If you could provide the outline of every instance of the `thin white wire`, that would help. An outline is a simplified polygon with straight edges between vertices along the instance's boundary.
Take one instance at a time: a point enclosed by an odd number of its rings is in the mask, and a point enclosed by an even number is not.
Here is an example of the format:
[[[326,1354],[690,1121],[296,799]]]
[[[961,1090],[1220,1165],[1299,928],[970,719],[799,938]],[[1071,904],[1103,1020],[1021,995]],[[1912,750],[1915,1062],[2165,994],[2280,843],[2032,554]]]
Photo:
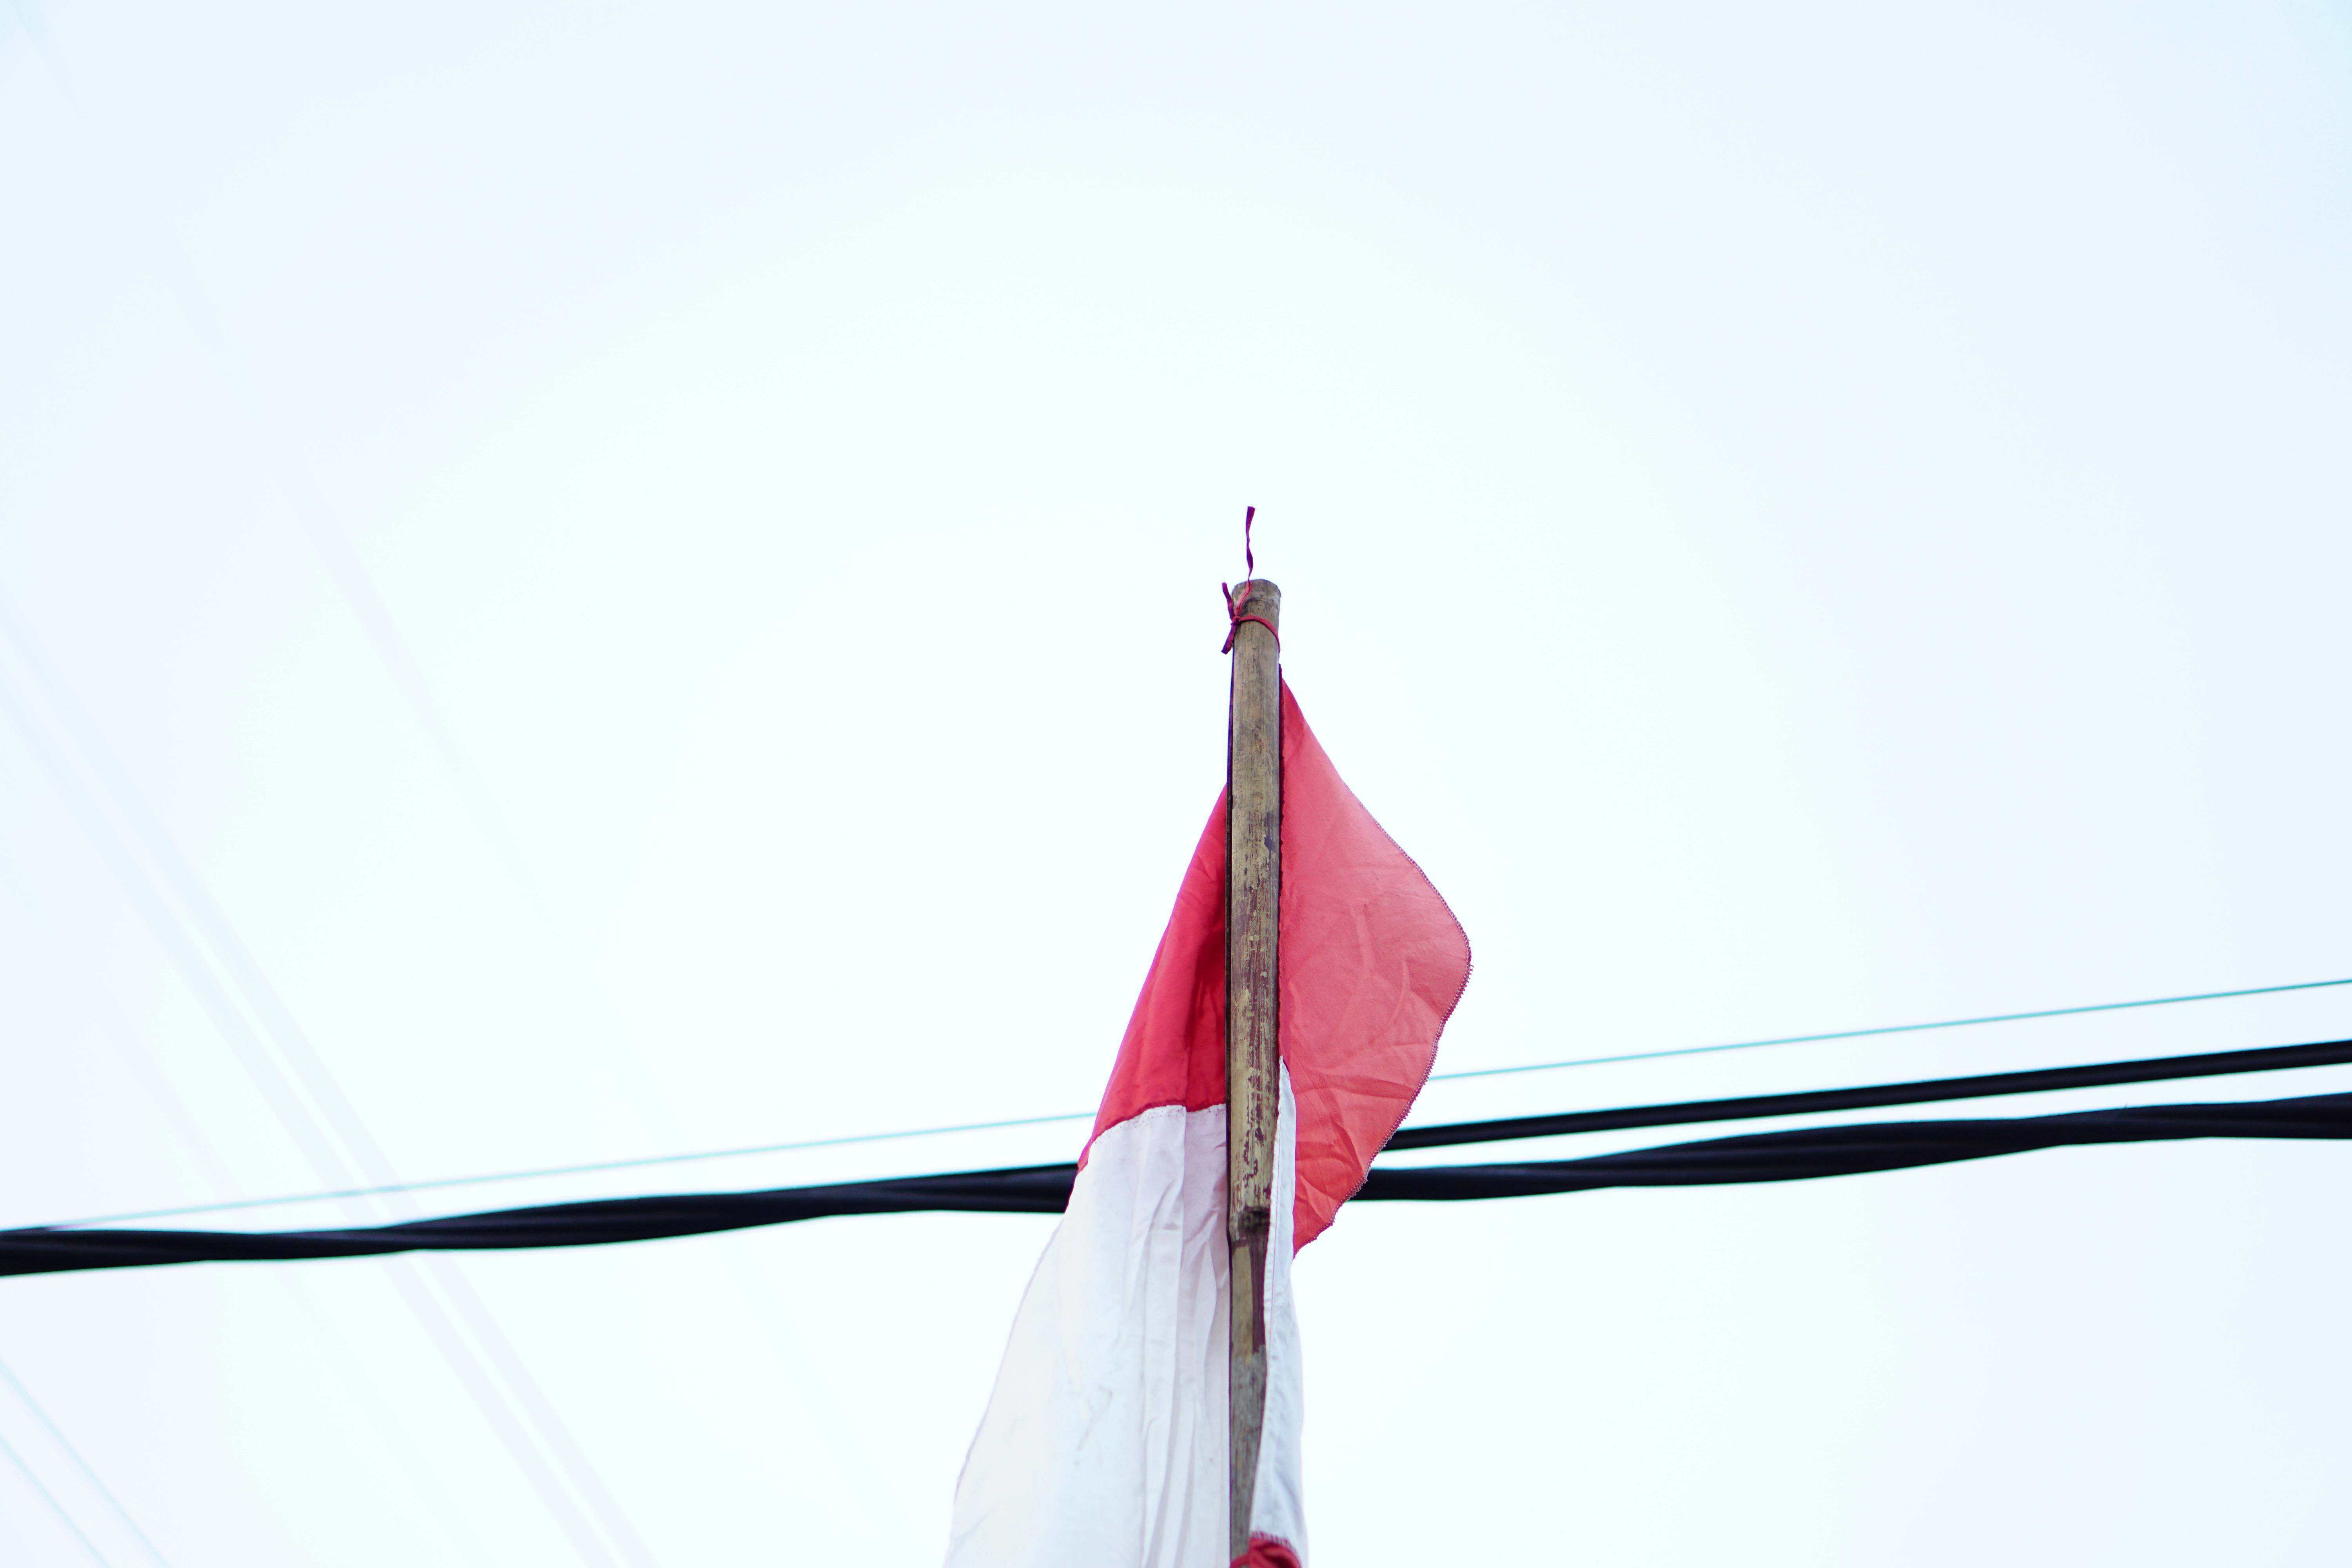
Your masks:
[[[67,1229],[268,1207],[650,1168],[668,1165],[1087,1121],[1096,1113],[1082,1111],[597,1162],[387,1185],[162,1208],[63,1221],[41,1228]],[[1432,1075],[1432,1082],[1475,1079],[1788,1045],[1823,1042],[2160,1006],[2352,985],[2347,978],[2020,1012],[1641,1052]]]
[[[102,1568],[112,1568],[112,1564],[74,1519],[70,1513],[5,1437],[0,1437],[0,1453],[42,1501],[61,1525],[79,1544],[91,1560]]]
[[[119,1523],[132,1537],[147,1558],[159,1568],[170,1568],[167,1559],[94,1468],[5,1363],[0,1360],[0,1376],[104,1503]],[[19,1469],[26,1468],[18,1458]]]

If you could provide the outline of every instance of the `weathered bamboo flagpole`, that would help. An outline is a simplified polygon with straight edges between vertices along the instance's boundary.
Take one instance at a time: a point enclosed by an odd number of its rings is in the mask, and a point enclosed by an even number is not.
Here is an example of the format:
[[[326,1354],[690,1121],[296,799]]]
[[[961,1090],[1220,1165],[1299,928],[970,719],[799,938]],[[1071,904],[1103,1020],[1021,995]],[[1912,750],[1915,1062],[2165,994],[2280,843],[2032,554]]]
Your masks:
[[[1246,1551],[1264,1413],[1266,1371],[1264,1286],[1271,1214],[1278,1093],[1276,952],[1280,879],[1281,781],[1278,625],[1281,591],[1271,582],[1250,580],[1236,590],[1233,629],[1228,791],[1229,826],[1227,1091],[1229,1162],[1227,1226],[1231,1262],[1229,1397],[1230,1536],[1233,1558]]]

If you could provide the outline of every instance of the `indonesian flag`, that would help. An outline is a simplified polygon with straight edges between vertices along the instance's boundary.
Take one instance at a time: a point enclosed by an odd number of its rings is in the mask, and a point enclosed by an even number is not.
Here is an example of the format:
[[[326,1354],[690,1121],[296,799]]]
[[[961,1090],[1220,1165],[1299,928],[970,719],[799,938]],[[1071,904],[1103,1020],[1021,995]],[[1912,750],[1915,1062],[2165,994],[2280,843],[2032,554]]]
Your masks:
[[[1228,1561],[1228,1247],[1226,1228],[1226,807],[1221,797],[1196,850],[1120,1047],[1068,1205],[1023,1299],[990,1402],[957,1485],[948,1568],[1220,1568]],[[1246,1555],[1250,1568],[1302,1568],[1306,1556],[1300,1455],[1303,1387],[1289,1269],[1293,1253],[1327,1229],[1414,1101],[1471,969],[1467,939],[1435,889],[1347,789],[1284,685],[1281,695],[1282,852],[1277,949],[1280,1092],[1265,1291],[1266,1395]]]

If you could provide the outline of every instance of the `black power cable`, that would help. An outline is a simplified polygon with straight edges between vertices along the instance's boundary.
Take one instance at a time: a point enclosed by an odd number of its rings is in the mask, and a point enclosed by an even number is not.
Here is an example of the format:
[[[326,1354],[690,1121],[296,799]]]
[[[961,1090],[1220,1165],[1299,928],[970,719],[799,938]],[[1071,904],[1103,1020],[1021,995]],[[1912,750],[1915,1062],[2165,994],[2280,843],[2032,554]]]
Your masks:
[[[1734,1121],[2324,1066],[2352,1062],[2352,1039],[1832,1089],[1570,1112],[1549,1115],[1406,1128],[1392,1136],[1385,1148],[1394,1151],[1685,1123]]]
[[[181,1231],[33,1229],[0,1233],[0,1275],[208,1261],[294,1260],[429,1250],[511,1249],[595,1245],[683,1237],[835,1215],[919,1212],[1059,1213],[1066,1205],[1077,1168],[1064,1164],[760,1192],[652,1196],[541,1206],[353,1229],[250,1234]],[[1916,1167],[2064,1146],[2219,1137],[2352,1141],[2352,1093],[2265,1101],[2124,1108],[2030,1118],[1885,1123],[1787,1130],[1556,1162],[1373,1170],[1358,1201],[1464,1201],[1633,1186],[1698,1185],[1789,1181]]]
[[[1357,1201],[1462,1201],[1615,1188],[1753,1184],[1885,1172],[2068,1146],[2214,1138],[2352,1141],[2352,1093],[2274,1100],[2122,1108],[2033,1117],[1838,1125],[1729,1137],[1555,1162],[1374,1169]]]

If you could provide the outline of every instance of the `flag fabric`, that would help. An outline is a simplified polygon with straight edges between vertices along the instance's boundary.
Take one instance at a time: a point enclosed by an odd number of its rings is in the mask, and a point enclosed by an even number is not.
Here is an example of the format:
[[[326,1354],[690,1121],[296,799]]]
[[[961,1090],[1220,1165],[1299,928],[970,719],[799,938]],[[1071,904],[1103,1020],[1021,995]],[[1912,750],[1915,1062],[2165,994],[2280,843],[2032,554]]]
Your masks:
[[[1225,1015],[1226,811],[1221,798],[1198,845],[1124,1037],[1065,1214],[1022,1300],[996,1384],[955,1491],[949,1568],[1220,1568],[1228,1562],[1228,1291]],[[1286,683],[1282,691],[1282,859],[1277,950],[1280,1088],[1265,1298],[1267,1398],[1245,1563],[1253,1568],[1302,1568],[1307,1555],[1299,1465],[1303,1387],[1289,1273],[1293,1253],[1329,1226],[1415,1099],[1471,969],[1468,941],[1436,889],[1349,791],[1311,732]]]

